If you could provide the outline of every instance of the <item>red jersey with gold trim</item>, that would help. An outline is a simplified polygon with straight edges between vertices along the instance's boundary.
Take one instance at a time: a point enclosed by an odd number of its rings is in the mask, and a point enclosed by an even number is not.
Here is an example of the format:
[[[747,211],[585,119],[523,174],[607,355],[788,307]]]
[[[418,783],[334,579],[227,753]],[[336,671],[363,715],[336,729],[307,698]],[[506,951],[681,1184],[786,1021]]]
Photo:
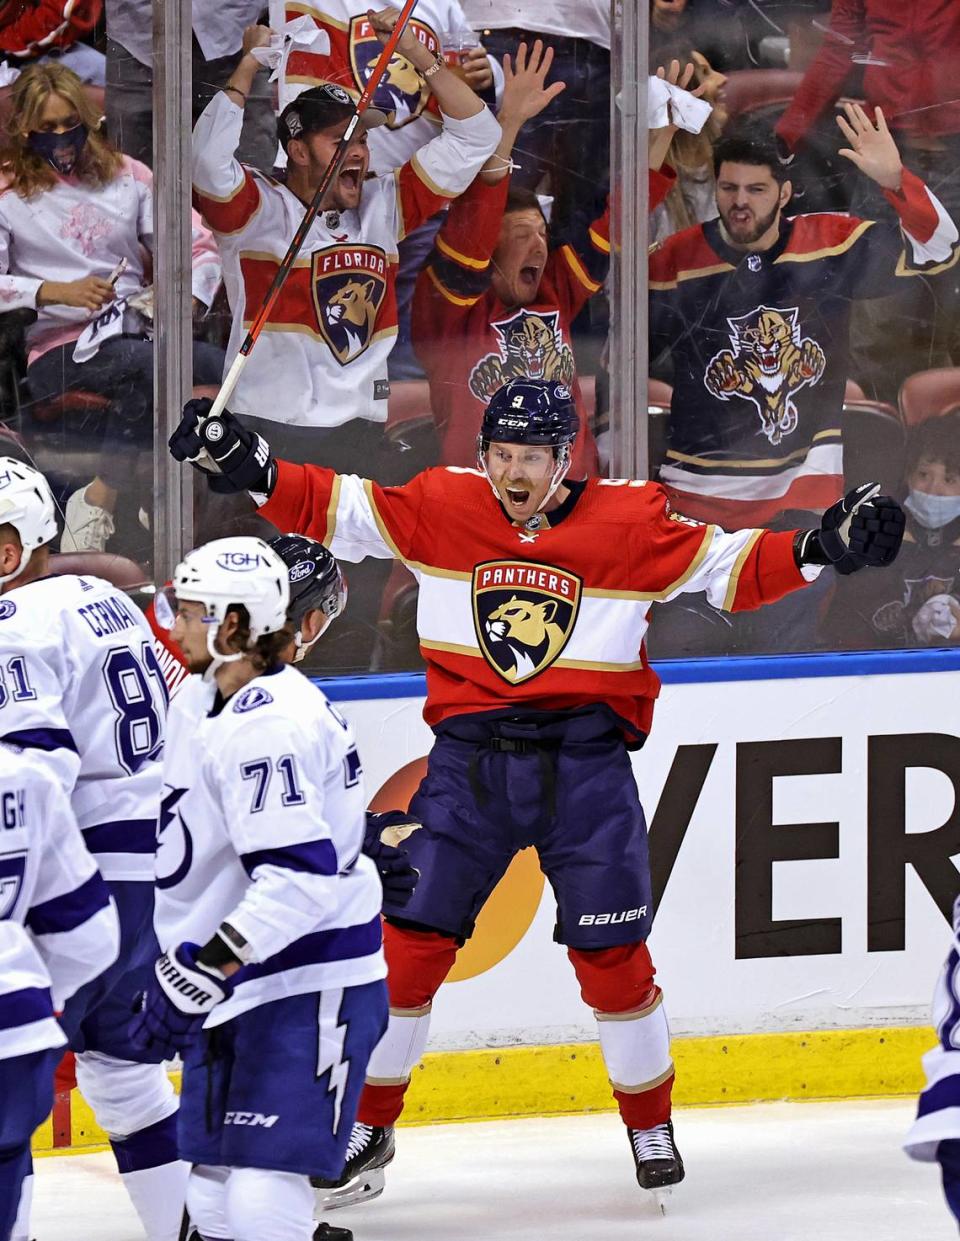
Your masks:
[[[578,236],[549,251],[535,300],[523,306],[505,306],[491,286],[492,256],[498,242],[509,186],[509,177],[492,186],[478,178],[450,208],[415,288],[411,329],[414,346],[429,378],[432,410],[441,442],[441,460],[446,464],[467,466],[476,460],[476,439],[484,410],[494,392],[515,377],[560,380],[572,388],[581,426],[573,450],[573,476],[597,473],[597,452],[576,373],[570,326],[588,299],[603,286],[609,266],[609,209]],[[661,201],[672,184],[672,177],[650,172],[651,208]]]
[[[344,212],[321,212],[315,220],[241,376],[233,400],[234,408],[288,424],[333,427],[356,418],[385,422],[387,410],[387,359],[398,331],[395,286],[398,241],[468,185],[499,140],[499,125],[486,108],[467,120],[444,119],[444,129],[398,171],[365,181],[360,208]],[[243,111],[224,93],[218,91],[199,119],[194,134],[194,202],[218,237],[233,322],[227,357],[234,358],[304,214],[305,204],[282,183],[240,164],[234,156],[242,128]]]
[[[683,230],[653,248],[649,262],[651,357],[669,349],[674,368],[667,457],[659,473],[677,508],[691,516],[735,528],[771,523],[784,509],[824,510],[842,495],[841,413],[850,365],[849,328],[853,302],[892,293],[904,283],[953,267],[960,253],[957,228],[940,203],[916,176],[904,169],[901,193],[884,192],[899,216],[900,226],[837,214],[810,214],[782,220],[776,245],[762,252],[741,252],[727,245],[719,219]]]
[[[280,109],[304,90],[325,81],[338,82],[356,99],[364,88],[382,48],[369,22],[366,6],[357,0],[270,0],[270,23],[277,29],[286,22],[308,15],[329,38],[329,51],[325,53],[292,49],[279,89]],[[372,130],[369,135],[371,168],[381,173],[400,166],[439,131],[441,119],[437,102],[422,74],[399,52],[394,53],[371,103],[386,113],[388,120],[382,130]],[[423,46],[434,55],[442,51],[444,33],[470,29],[458,0],[418,0],[407,26]]]
[[[427,670],[426,722],[433,726],[454,715],[516,708],[564,712],[600,702],[607,704],[634,740],[648,733],[660,681],[648,664],[644,643],[652,603],[703,590],[713,605],[735,612],[777,600],[815,577],[820,570],[796,568],[792,532],[741,531],[732,535],[673,513],[662,487],[655,483],[594,478],[577,485],[579,496],[555,525],[547,514],[536,531],[509,521],[480,471],[450,467],[425,470],[404,486],[392,488],[320,467],[280,462],[276,488],[260,512],[276,526],[322,540],[337,557],[353,562],[369,556],[402,560],[419,581],[418,632]]]

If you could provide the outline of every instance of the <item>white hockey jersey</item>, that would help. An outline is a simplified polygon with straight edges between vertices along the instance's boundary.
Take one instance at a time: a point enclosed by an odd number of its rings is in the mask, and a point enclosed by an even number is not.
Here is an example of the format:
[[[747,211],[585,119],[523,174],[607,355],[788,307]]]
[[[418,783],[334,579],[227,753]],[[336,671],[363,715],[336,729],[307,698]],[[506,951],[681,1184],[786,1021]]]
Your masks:
[[[960,1139],[960,896],[953,909],[953,941],[936,986],[933,1007],[933,1024],[938,1037],[938,1044],[922,1057],[926,1083],[919,1100],[917,1117],[904,1143],[905,1151],[914,1159],[930,1162],[936,1160],[940,1141]]]
[[[0,739],[43,753],[45,763],[56,771],[69,796],[87,845],[107,880],[152,880],[156,847],[156,824],[162,775],[160,762],[168,694],[148,624],[134,603],[119,589],[94,576],[50,576],[9,590],[0,597]]]
[[[49,349],[79,337],[92,315],[82,308],[54,304],[36,307],[37,292],[46,279],[65,283],[94,275],[107,280],[120,259],[127,263],[115,286],[118,300],[133,296],[148,283],[144,263],[153,246],[153,178],[149,168],[125,156],[119,175],[104,187],[92,187],[73,179],[59,178],[55,187],[26,200],[0,183],[0,311],[24,307],[37,308],[37,321],[26,330],[31,361]],[[192,217],[193,295],[209,307],[221,281],[220,259],[213,239],[195,211]]]
[[[0,1060],[62,1045],[67,1041],[54,1016],[77,989],[114,963],[120,946],[117,914],[104,881],[83,842],[68,801],[56,778],[35,757],[0,743]]]
[[[387,417],[387,359],[397,334],[396,276],[399,240],[468,186],[499,140],[500,127],[487,109],[464,121],[445,118],[442,131],[397,172],[366,181],[359,210],[318,214],[238,382],[231,408],[286,424],[333,427],[359,417],[382,423]],[[283,184],[241,164],[235,158],[244,113],[227,94],[218,91],[197,122],[193,141],[195,203],[218,237],[224,268],[224,279],[233,317],[228,357],[234,357],[271,284],[287,248],[304,215],[305,205]]]
[[[325,81],[336,82],[358,99],[383,46],[374,33],[361,0],[270,0],[270,25],[278,31],[285,23],[307,15],[329,36],[328,53],[293,49],[287,61],[285,74],[279,84],[279,109],[307,89]],[[395,53],[374,97],[372,105],[388,113],[387,125],[369,132],[370,169],[383,174],[401,166],[438,133],[441,117],[425,78],[403,57]],[[429,52],[443,52],[445,35],[471,30],[459,0],[419,0],[409,20],[409,27]],[[498,101],[502,92],[503,73],[498,61],[490,59]]]
[[[157,860],[155,927],[162,950],[184,941],[204,944],[226,919],[253,948],[254,960],[232,976],[234,994],[211,1013],[206,1026],[221,1024],[239,1013],[281,997],[364,983],[385,977],[380,914],[383,896],[375,865],[361,853],[366,812],[362,776],[352,730],[316,686],[290,666],[256,678],[224,703],[213,679],[191,676],[172,702],[164,764],[164,789]]]

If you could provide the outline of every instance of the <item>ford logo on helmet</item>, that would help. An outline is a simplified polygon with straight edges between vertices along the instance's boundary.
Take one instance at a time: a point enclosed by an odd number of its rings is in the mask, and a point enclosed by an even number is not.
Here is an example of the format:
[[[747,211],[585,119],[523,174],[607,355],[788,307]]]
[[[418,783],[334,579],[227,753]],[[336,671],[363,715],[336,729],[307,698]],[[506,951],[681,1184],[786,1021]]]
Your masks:
[[[289,574],[290,583],[297,583],[310,576],[315,570],[316,566],[314,561],[310,560],[304,560],[291,567]]]
[[[218,567],[229,572],[251,572],[257,569],[263,560],[259,553],[251,553],[236,551],[230,552],[223,552],[218,555],[215,562]]]

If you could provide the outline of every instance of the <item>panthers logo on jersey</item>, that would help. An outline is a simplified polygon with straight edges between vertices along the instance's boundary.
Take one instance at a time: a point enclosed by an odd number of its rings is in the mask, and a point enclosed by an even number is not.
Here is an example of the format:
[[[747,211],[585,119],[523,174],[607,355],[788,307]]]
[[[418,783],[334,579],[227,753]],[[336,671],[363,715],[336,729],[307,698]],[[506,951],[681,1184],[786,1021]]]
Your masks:
[[[575,625],[581,597],[581,580],[573,574],[555,567],[531,562],[495,561],[479,565],[474,569],[472,587],[474,622],[480,648],[489,664],[510,684],[519,684],[541,673],[554,663],[566,646]]]
[[[759,412],[762,431],[772,445],[777,445],[798,427],[798,413],[793,397],[801,388],[817,384],[825,371],[825,354],[820,345],[810,337],[802,337],[798,307],[783,309],[761,306],[746,315],[727,319],[731,349],[719,351],[707,364],[703,383],[712,396],[725,401],[737,396],[750,400]]]
[[[321,334],[340,364],[347,365],[363,353],[371,343],[377,318],[386,292],[386,255],[379,247],[361,245],[338,245],[315,252],[312,259],[312,285],[314,305]]]
[[[485,355],[474,367],[469,378],[470,390],[477,399],[485,403],[507,382],[515,378],[553,380],[571,384],[575,374],[575,363],[572,351],[564,342],[558,312],[534,312],[522,310],[509,318],[492,324],[499,338],[498,352]]]
[[[409,60],[396,50],[391,58],[372,100],[372,105],[388,114],[387,126],[392,129],[398,129],[418,118],[429,104],[430,94],[426,80]],[[351,19],[349,40],[350,60],[356,86],[361,91],[366,85],[383,48],[365,14]],[[407,27],[427,50],[435,54],[440,51],[440,40],[431,27],[413,17]]]

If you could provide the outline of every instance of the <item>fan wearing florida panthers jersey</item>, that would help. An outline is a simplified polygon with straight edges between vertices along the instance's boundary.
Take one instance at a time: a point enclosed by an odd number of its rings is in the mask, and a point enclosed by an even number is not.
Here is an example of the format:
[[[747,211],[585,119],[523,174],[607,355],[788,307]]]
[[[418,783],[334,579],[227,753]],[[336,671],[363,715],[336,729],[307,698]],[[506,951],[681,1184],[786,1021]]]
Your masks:
[[[291,587],[286,563],[259,538],[228,538],[191,551],[174,573],[175,621],[172,633],[194,673],[172,702],[164,762],[164,792],[157,863],[157,933],[164,950],[131,1033],[141,1046],[184,1056],[179,1135],[181,1153],[193,1166],[186,1196],[189,1215],[202,1237],[228,1236],[235,1241],[309,1241],[313,1234],[311,1174],[336,1178],[342,1170],[368,1058],[386,1026],[387,1006],[380,912],[383,894],[373,861],[361,854],[365,824],[362,773],[351,729],[314,685],[280,658],[295,639],[286,619]]]
[[[653,919],[646,833],[627,748],[641,745],[650,728],[659,681],[646,660],[644,641],[652,602],[703,589],[717,608],[752,609],[804,588],[829,563],[844,574],[894,558],[903,534],[903,512],[873,484],[858,488],[825,515],[820,530],[728,533],[675,515],[656,483],[626,480],[566,480],[578,424],[572,392],[562,383],[514,379],[498,390],[487,407],[479,436],[477,468],[427,469],[394,489],[325,468],[276,462],[232,414],[206,421],[210,402],[190,402],[170,443],[174,456],[214,473],[216,485],[249,489],[269,521],[317,538],[347,561],[370,556],[399,558],[419,580],[418,631],[427,670],[426,719],[436,734],[427,774],[410,808],[423,823],[403,844],[419,875],[416,889],[403,908],[384,902],[391,1023],[371,1062],[346,1179],[360,1174],[363,1185],[393,1157],[393,1127],[412,1071],[426,1044],[431,1002],[486,899],[518,850],[533,844],[558,902],[555,938],[566,947],[586,1001],[598,1014],[601,1046],[642,1187],[659,1191],[684,1177],[670,1122],[673,1073],[666,1020],[646,940]]]
[[[443,129],[395,172],[366,180],[369,163],[366,130],[385,121],[384,113],[368,108],[317,217],[239,381],[234,400],[239,410],[295,427],[338,429],[337,439],[350,432],[371,434],[387,415],[387,358],[397,335],[396,280],[398,241],[467,187],[499,139],[499,125],[475,93],[406,28],[397,49],[426,75],[443,115]],[[242,121],[242,99],[260,66],[251,51],[271,37],[264,27],[250,27],[244,37],[245,54],[228,87],[214,98],[196,125],[193,145],[195,202],[219,239],[233,321],[229,353],[234,356],[276,273],[281,260],[353,114],[354,104],[342,86],[327,83],[310,89],[285,107],[279,119],[278,135],[289,160],[284,183],[259,174],[234,159]],[[399,13],[389,8],[374,16],[377,38],[385,42]]]
[[[945,1198],[952,1213],[960,1224],[960,896],[953,907],[953,941],[936,986],[933,1007],[933,1023],[938,1039],[937,1045],[922,1057],[927,1082],[919,1100],[917,1117],[904,1143],[907,1154],[919,1161],[940,1163]]]
[[[651,357],[668,350],[672,363],[672,391],[666,460],[658,473],[676,507],[686,515],[733,529],[769,525],[786,510],[823,511],[843,493],[841,418],[846,382],[851,373],[850,316],[855,301],[880,297],[954,266],[960,257],[960,235],[955,221],[918,177],[905,168],[879,108],[873,124],[858,105],[847,105],[846,116],[837,118],[849,147],[840,152],[877,185],[898,216],[898,225],[829,212],[786,216],[793,188],[769,130],[751,127],[723,135],[714,152],[719,218],[678,232],[653,248],[649,262]]]
[[[94,575],[51,575],[50,547],[57,534],[54,500],[44,475],[18,461],[0,457],[0,738],[32,752],[61,781],[83,834],[116,902],[121,926],[121,951],[111,968],[76,992],[66,1007],[61,1021],[77,1057],[77,1083],[109,1137],[125,1184],[150,1241],[177,1241],[186,1171],[176,1152],[176,1097],[159,1057],[144,1056],[129,1045],[127,1030],[132,1002],[144,985],[157,950],[152,928],[154,858],[167,692],[147,622],[127,595]]]
[[[0,1241],[25,1241],[28,1236],[31,1168],[30,1137],[53,1105],[53,1073],[67,1040],[55,1017],[72,995],[112,965],[119,948],[119,921],[105,883],[84,844],[68,800],[56,776],[27,751],[0,742],[0,1101]]]

